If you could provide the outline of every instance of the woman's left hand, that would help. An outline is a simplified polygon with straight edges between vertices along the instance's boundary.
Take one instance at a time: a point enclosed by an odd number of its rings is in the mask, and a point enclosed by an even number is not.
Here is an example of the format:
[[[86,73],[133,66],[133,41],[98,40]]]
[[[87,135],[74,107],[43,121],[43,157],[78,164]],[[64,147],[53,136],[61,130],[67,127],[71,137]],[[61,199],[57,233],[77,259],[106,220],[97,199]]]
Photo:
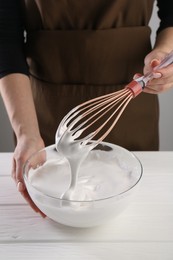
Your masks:
[[[160,64],[161,60],[163,60],[168,53],[163,52],[156,49],[155,49],[149,53],[145,58],[144,63],[144,74],[153,71],[153,74],[154,78],[150,81],[147,84],[143,91],[144,92],[154,94],[158,94],[167,90],[173,87],[173,64],[170,65],[164,68],[156,70],[154,69],[155,67],[156,66]]]

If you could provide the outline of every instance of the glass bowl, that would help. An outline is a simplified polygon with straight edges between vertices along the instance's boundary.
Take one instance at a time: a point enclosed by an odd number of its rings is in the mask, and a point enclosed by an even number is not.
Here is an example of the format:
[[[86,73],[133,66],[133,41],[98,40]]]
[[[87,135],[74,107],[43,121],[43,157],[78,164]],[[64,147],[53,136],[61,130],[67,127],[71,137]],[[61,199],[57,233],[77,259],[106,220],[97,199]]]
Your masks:
[[[74,195],[70,200],[65,200],[60,197],[68,188],[70,184],[71,176],[70,168],[67,160],[56,150],[56,146],[54,145],[49,146],[32,155],[27,161],[24,166],[24,170],[23,174],[26,187],[31,198],[40,210],[50,218],[55,221],[64,225],[75,227],[90,227],[100,225],[107,222],[121,213],[125,209],[126,209],[133,197],[140,183],[143,171],[141,163],[137,157],[131,152],[119,146],[110,143],[102,142],[90,152],[88,156],[82,164],[79,172],[77,184]]]

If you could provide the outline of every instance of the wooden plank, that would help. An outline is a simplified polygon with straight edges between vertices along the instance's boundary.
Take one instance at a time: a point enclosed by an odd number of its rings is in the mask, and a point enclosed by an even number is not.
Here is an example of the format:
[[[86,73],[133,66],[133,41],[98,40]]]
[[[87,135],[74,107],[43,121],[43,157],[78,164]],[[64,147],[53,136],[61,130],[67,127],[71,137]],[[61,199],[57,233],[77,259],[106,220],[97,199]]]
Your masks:
[[[100,242],[100,241],[115,242],[149,241],[160,241],[158,242],[169,241],[173,242],[173,205],[147,205],[134,204],[118,217],[106,224],[98,227],[85,229],[70,228],[59,224],[47,218],[43,219],[37,214],[32,211],[28,206],[1,206],[0,211],[0,243],[3,242],[9,243],[14,242],[18,243],[26,241],[59,241],[63,242],[83,241],[87,242],[91,241]]]
[[[55,260],[59,259],[64,260],[108,260],[106,259],[113,260],[117,259],[120,260],[173,260],[173,253],[172,246],[173,248],[173,243],[42,243],[44,244],[36,243],[32,243],[30,244],[12,244],[0,245],[0,259],[5,260],[49,260],[47,259]]]

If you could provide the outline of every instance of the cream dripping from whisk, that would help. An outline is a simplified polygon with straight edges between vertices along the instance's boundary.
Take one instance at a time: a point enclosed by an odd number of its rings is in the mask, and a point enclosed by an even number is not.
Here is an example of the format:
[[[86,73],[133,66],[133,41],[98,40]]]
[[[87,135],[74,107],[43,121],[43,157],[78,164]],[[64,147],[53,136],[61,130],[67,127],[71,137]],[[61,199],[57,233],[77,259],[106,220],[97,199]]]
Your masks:
[[[89,145],[85,145],[79,140],[74,140],[74,138],[70,131],[66,130],[66,134],[61,136],[59,139],[57,134],[56,137],[56,147],[58,151],[59,152],[68,160],[71,172],[71,179],[69,188],[61,195],[61,198],[65,200],[72,200],[73,198],[73,194],[75,190],[77,182],[79,169],[81,164],[85,159],[90,151],[94,148],[95,144],[95,143]]]

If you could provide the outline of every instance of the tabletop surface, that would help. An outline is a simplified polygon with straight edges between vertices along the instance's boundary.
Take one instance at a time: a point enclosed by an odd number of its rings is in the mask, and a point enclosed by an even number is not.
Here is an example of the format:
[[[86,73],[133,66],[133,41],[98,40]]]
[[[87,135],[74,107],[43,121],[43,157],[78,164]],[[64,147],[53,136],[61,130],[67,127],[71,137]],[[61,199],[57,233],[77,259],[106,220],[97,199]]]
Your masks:
[[[17,191],[14,183],[10,175],[11,169],[12,153],[0,153],[0,260],[18,259],[27,260],[47,260],[51,259],[72,260],[133,260],[173,260],[173,152],[134,152],[142,163],[144,170],[143,176],[139,190],[133,201],[125,211],[119,216],[104,225],[98,227],[82,229],[80,228],[72,228],[61,225],[47,218],[44,219],[32,210]]]

